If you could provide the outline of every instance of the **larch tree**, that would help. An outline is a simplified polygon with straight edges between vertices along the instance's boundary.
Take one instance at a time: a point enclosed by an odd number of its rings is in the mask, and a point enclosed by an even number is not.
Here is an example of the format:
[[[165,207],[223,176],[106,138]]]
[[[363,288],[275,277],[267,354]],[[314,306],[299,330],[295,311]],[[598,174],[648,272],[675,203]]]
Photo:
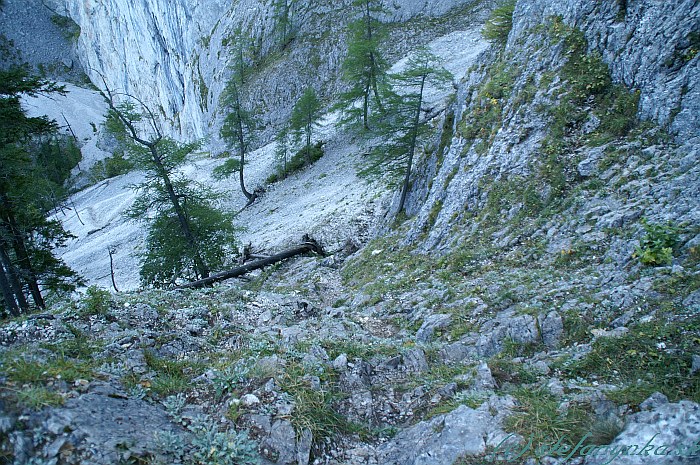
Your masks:
[[[245,82],[246,54],[239,32],[234,40],[234,62],[232,66],[232,74],[223,92],[220,105],[228,111],[223,123],[220,134],[226,141],[235,146],[238,153],[238,158],[231,158],[215,170],[215,177],[225,177],[237,172],[239,176],[239,182],[241,191],[247,200],[247,206],[255,201],[257,194],[248,190],[245,185],[244,170],[248,148],[253,138],[256,125],[256,114],[246,107],[242,99],[242,90]]]
[[[279,45],[280,49],[285,49],[294,38],[295,30],[294,15],[298,0],[272,0],[272,10],[274,25],[273,30],[276,37],[276,41]]]
[[[314,128],[321,115],[321,106],[315,91],[312,87],[308,87],[294,106],[290,120],[290,127],[295,133],[299,137],[303,135],[305,141],[304,146],[304,154],[305,164],[308,165],[312,164],[311,153],[312,147],[311,142]]]
[[[369,174],[391,170],[402,178],[398,213],[403,212],[410,182],[414,160],[418,146],[429,132],[429,123],[423,115],[424,111],[426,86],[445,87],[453,78],[449,72],[440,66],[440,59],[423,47],[410,57],[405,69],[401,72],[390,76],[392,91],[387,93],[384,116],[377,132],[386,142],[375,148],[372,153],[372,162],[362,173]]]
[[[199,143],[183,144],[164,136],[148,106],[133,96],[115,93],[106,88],[104,93],[109,109],[107,126],[125,146],[130,158],[145,174],[145,181],[135,188],[140,194],[129,212],[131,218],[149,222],[149,229],[141,271],[142,284],[157,287],[172,285],[182,279],[191,281],[208,277],[211,270],[222,266],[229,250],[234,246],[232,217],[215,207],[216,195],[205,187],[186,178],[179,170],[185,162],[188,155],[198,148]],[[121,103],[114,101],[117,96],[126,97],[125,101]],[[137,110],[135,102],[144,110]]]
[[[384,11],[381,0],[354,0],[352,5],[362,11],[361,16],[349,24],[349,31],[348,52],[342,67],[344,81],[350,84],[350,89],[340,96],[339,105],[344,111],[345,115],[343,122],[349,125],[361,119],[364,129],[370,129],[370,119],[373,108],[381,112],[382,106],[381,89],[385,83],[388,64],[382,57],[379,45],[385,34],[385,29],[382,23],[376,18]]]

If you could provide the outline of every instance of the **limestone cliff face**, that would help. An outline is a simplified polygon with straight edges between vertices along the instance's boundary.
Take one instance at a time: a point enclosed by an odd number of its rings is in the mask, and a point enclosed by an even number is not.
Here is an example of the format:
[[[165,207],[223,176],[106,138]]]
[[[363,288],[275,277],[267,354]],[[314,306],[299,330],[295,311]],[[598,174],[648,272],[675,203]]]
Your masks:
[[[195,58],[205,36],[209,34],[213,25],[229,3],[222,1],[153,0],[136,2],[121,0],[90,0],[79,2],[57,0],[53,1],[58,11],[68,15],[80,25],[81,31],[77,46],[80,58],[92,81],[98,85],[102,85],[102,77],[113,90],[133,94],[148,103],[174,133],[192,138],[204,136],[203,115],[198,102],[198,80],[191,79],[191,75],[197,72],[198,64]]]
[[[561,16],[566,23],[581,29],[588,40],[591,50],[597,50],[609,66],[614,81],[641,92],[639,115],[642,119],[654,120],[682,139],[698,137],[700,124],[700,63],[692,51],[694,46],[697,55],[697,38],[692,37],[700,32],[700,4],[694,0],[662,1],[657,0],[592,2],[583,0],[569,0],[561,2],[551,2],[544,0],[519,1],[514,17],[514,25],[509,40],[509,47],[517,47],[517,41],[546,18],[555,15]]]
[[[639,218],[695,224],[700,221],[698,155],[697,146],[700,127],[700,58],[698,54],[698,21],[700,5],[693,1],[668,2],[649,0],[614,2],[520,0],[516,3],[512,29],[503,50],[494,44],[459,88],[452,114],[419,168],[409,200],[408,213],[417,217],[405,241],[426,250],[452,250],[479,236],[506,250],[526,240],[541,240],[551,254],[584,246],[602,251],[608,260],[622,266],[633,254],[632,242],[615,236],[610,228],[639,234]],[[601,60],[613,83],[624,85],[628,102],[615,109],[598,110],[594,94],[574,105],[565,106],[574,81],[592,71],[595,60]],[[620,134],[595,141],[600,129],[634,106],[635,93],[638,97],[637,117],[659,137]],[[562,69],[573,59],[562,30],[573,31],[585,40],[586,57],[578,69],[579,76],[567,76]]]
[[[218,101],[230,71],[229,39],[238,28],[247,35],[261,65],[253,72],[247,99],[263,111],[265,124],[274,126],[288,117],[292,105],[306,86],[312,83],[325,96],[331,96],[341,86],[338,72],[345,50],[344,38],[345,26],[352,16],[351,1],[295,1],[291,14],[296,38],[283,51],[279,50],[272,2],[255,0],[228,1],[222,0],[144,0],[137,2],[122,0],[88,0],[77,2],[66,0],[50,0],[58,11],[71,17],[80,25],[82,32],[78,40],[79,55],[92,81],[100,86],[103,77],[111,88],[137,96],[153,107],[163,122],[164,129],[179,138],[188,139],[213,136],[213,149],[217,151]],[[391,3],[386,21],[406,21],[417,16],[439,16],[458,6],[479,2],[460,0],[442,0],[435,2],[415,0],[399,0]],[[394,49],[410,47],[413,40],[420,40],[420,33],[415,37],[404,37],[402,41],[391,45]],[[262,135],[269,138],[273,131],[269,130]]]

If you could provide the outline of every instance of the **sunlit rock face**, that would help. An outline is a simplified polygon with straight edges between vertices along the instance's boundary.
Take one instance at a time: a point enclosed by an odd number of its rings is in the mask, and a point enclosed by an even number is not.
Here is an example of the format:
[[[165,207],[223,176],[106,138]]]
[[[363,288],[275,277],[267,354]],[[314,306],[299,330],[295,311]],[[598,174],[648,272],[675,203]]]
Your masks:
[[[148,104],[161,120],[164,132],[181,139],[191,139],[212,136],[213,149],[217,149],[218,101],[230,72],[230,36],[239,28],[247,37],[259,58],[268,60],[251,78],[248,91],[248,101],[264,110],[264,126],[272,128],[288,117],[293,102],[308,84],[313,83],[326,98],[337,92],[341,83],[339,70],[345,51],[345,26],[352,16],[351,1],[298,1],[292,11],[292,23],[297,38],[280,52],[278,32],[275,28],[275,14],[271,1],[247,0],[232,2],[225,0],[143,0],[136,2],[128,0],[51,0],[57,12],[69,16],[81,26],[81,34],[77,43],[79,56],[91,80],[99,86],[134,95]],[[455,7],[479,2],[459,0],[424,1],[398,0],[389,5],[384,21],[405,21],[419,15],[432,16],[441,15]],[[269,129],[262,138],[269,138],[273,131]]]
[[[201,39],[210,32],[211,27],[220,16],[229,2],[224,1],[152,0],[134,2],[127,0],[87,0],[79,2],[56,0],[58,11],[73,18],[81,27],[81,33],[77,45],[79,54],[87,73],[95,84],[103,86],[105,82],[112,90],[131,94],[143,100],[162,118],[165,128],[175,135],[186,135],[200,138],[203,134],[203,113],[196,98],[198,93],[191,75],[196,73],[198,66],[197,56],[201,47]]]

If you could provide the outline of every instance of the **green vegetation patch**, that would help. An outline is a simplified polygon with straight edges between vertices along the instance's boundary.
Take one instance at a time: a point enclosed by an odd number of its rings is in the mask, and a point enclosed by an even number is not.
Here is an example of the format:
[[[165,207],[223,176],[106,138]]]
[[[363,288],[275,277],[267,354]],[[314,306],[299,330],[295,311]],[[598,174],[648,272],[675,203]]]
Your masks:
[[[94,379],[94,364],[89,361],[76,360],[68,356],[74,352],[69,347],[64,354],[52,354],[42,358],[32,358],[28,355],[29,351],[17,349],[3,353],[0,357],[0,367],[7,377],[8,382],[20,385],[41,386],[49,381],[62,380],[72,383],[79,379]],[[61,345],[53,345],[60,350]]]
[[[306,161],[306,148],[302,148],[287,161],[279,164],[275,172],[269,176],[266,180],[267,183],[273,183],[283,179],[296,172],[300,171],[307,166]],[[315,163],[324,155],[323,142],[320,141],[310,147],[309,156],[311,163]]]
[[[76,41],[81,33],[81,28],[74,20],[69,17],[56,14],[51,16],[51,22],[58,27],[61,31],[63,36],[68,40]]]
[[[118,151],[111,156],[97,162],[93,166],[90,170],[90,176],[93,182],[97,182],[125,174],[132,171],[135,167],[133,162],[128,158],[125,157],[123,151]]]
[[[504,46],[508,38],[508,36],[512,28],[512,19],[516,2],[515,0],[504,0],[492,12],[484,27],[483,36],[488,40]]]
[[[645,236],[640,240],[640,244],[635,248],[634,257],[639,259],[642,264],[650,266],[655,266],[670,265],[673,258],[674,248],[678,245],[682,228],[670,222],[660,224],[650,223],[644,219],[641,222],[645,232]]]
[[[145,349],[144,356],[147,366],[155,372],[156,376],[151,382],[151,387],[154,392],[162,396],[166,396],[183,392],[190,390],[192,386],[191,380],[201,371],[202,365],[197,362],[186,360],[181,360],[175,361],[159,357],[151,351]]]
[[[54,407],[62,405],[65,399],[58,393],[43,386],[27,386],[12,392],[14,399],[20,406],[35,410],[39,410],[46,407]]]
[[[458,132],[466,139],[480,141],[474,149],[480,154],[485,153],[492,143],[503,121],[503,107],[510,97],[519,69],[509,61],[507,57],[501,56],[495,63],[490,66],[483,83],[477,92],[476,100],[471,112],[467,113],[458,126]]]
[[[546,456],[567,456],[582,439],[589,445],[609,444],[621,431],[621,425],[615,422],[596,419],[593,415],[590,406],[586,403],[563,401],[544,389],[531,389],[521,388],[512,392],[519,404],[514,410],[514,414],[505,419],[505,430],[520,435],[525,439],[521,445],[506,453],[509,462],[524,463],[526,459],[534,457],[538,460]]]
[[[569,363],[564,363],[563,370],[569,377],[580,377],[624,386],[623,390],[610,392],[608,396],[615,401],[636,406],[654,392],[662,392],[672,401],[683,399],[691,399],[696,402],[700,401],[700,373],[689,375],[692,364],[691,354],[697,353],[700,348],[700,316],[693,315],[686,317],[657,318],[652,321],[633,326],[628,333],[620,337],[600,337],[593,342],[591,352],[583,359]]]

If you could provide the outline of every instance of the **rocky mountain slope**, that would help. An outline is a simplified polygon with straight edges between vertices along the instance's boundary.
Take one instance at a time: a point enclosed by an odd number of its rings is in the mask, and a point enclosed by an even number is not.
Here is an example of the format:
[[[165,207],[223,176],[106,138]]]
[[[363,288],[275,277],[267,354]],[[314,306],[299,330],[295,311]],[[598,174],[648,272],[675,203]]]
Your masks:
[[[359,184],[353,170],[366,147],[352,135],[337,130],[333,114],[326,116],[322,138],[327,141],[327,155],[309,169],[273,186],[240,220],[249,226],[244,239],[269,248],[286,245],[292,235],[311,230],[333,255],[294,259],[248,277],[201,291],[137,291],[112,295],[96,287],[68,302],[57,302],[49,313],[3,322],[0,332],[3,401],[0,407],[3,458],[13,463],[252,463],[305,464],[690,464],[698,462],[700,410],[700,216],[698,6],[695,1],[518,1],[514,5],[511,25],[488,45],[474,33],[489,4],[399,2],[392,19],[401,22],[389,51],[398,63],[410,46],[405,38],[410,32],[448,60],[459,79],[454,96],[437,95],[433,142],[423,147],[404,216],[396,217],[394,192],[380,185]],[[245,2],[212,5],[148,2],[139,19],[127,3],[70,3],[68,12],[81,26],[80,56],[111,80],[162,104],[164,121],[174,122],[174,133],[203,134],[217,121],[216,106],[224,65],[216,59],[224,36],[240,21],[268,48],[263,10]],[[324,51],[319,66],[324,95],[329,99],[340,85],[335,72],[343,50],[341,5],[312,4],[291,51],[260,69],[249,98],[267,89],[270,126],[287,118],[288,104],[308,73],[291,65],[315,46]],[[76,194],[79,209],[94,208],[93,226],[68,223],[81,236],[68,252],[93,258],[115,236],[130,238],[110,196],[119,196],[128,178],[118,178]],[[137,32],[154,40],[138,43],[145,62],[158,53],[160,67],[122,68],[105,57],[114,40]],[[251,180],[261,183],[269,169],[273,147],[264,145],[251,158]],[[216,161],[205,152],[186,168],[192,177],[205,180]],[[192,72],[198,65],[211,106],[198,107],[194,79],[176,78]],[[146,90],[135,85],[155,76],[164,81]]]

